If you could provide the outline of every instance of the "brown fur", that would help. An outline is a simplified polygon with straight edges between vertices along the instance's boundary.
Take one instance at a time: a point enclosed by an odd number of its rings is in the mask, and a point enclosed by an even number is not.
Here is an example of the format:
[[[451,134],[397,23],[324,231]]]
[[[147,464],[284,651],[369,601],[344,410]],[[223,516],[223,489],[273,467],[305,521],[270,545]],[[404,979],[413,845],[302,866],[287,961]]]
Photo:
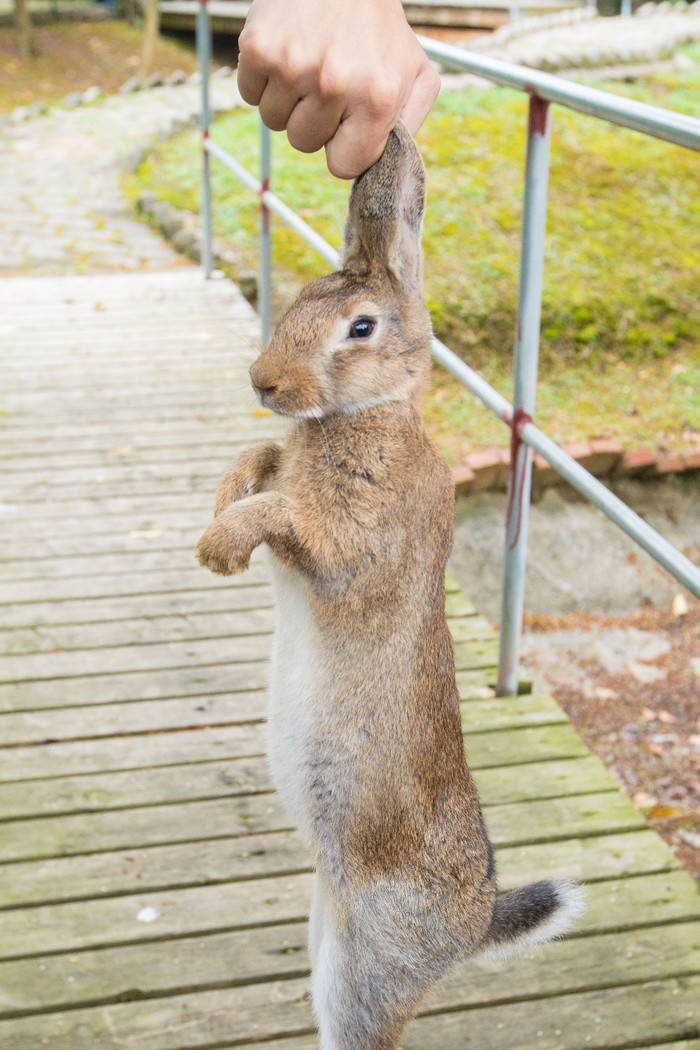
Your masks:
[[[344,270],[310,285],[281,323],[273,341],[250,370],[261,403],[295,419],[284,445],[266,444],[244,452],[221,482],[214,521],[199,542],[199,559],[216,573],[242,572],[259,543],[271,548],[278,589],[278,622],[271,677],[270,746],[273,777],[312,851],[318,874],[311,923],[314,1004],[319,1021],[323,1050],[395,1050],[406,1024],[433,983],[450,965],[492,941],[510,942],[518,938],[530,903],[526,890],[506,911],[507,923],[494,926],[495,871],[476,791],[464,757],[452,643],[445,618],[444,571],[452,540],[454,497],[450,473],[423,428],[418,404],[430,365],[430,324],[421,296],[420,230],[425,194],[421,158],[406,130],[399,125],[378,165],[355,182],[350,202]],[[535,924],[547,919],[562,902],[546,883]],[[378,322],[373,337],[349,338],[351,326],[364,316]]]

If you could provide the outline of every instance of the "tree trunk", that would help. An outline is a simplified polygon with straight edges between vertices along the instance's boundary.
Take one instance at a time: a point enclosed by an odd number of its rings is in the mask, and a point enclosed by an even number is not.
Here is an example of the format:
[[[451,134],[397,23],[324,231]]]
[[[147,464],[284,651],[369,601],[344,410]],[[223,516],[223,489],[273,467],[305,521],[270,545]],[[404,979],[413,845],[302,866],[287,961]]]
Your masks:
[[[124,0],[123,7],[123,15],[126,22],[130,25],[134,25],[136,18],[136,0]]]
[[[145,0],[145,10],[144,33],[140,75],[142,79],[148,76],[154,71],[155,49],[159,34],[160,19],[159,0]]]
[[[14,0],[14,19],[18,40],[20,56],[23,60],[36,56],[37,52],[35,43],[32,23],[28,5],[28,0]]]

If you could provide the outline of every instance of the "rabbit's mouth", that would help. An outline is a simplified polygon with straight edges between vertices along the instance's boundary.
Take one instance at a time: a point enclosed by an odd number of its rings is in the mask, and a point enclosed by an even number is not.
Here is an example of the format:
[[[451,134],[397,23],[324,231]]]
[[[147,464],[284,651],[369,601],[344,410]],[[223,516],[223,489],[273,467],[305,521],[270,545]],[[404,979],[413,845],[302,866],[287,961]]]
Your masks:
[[[298,404],[288,402],[284,396],[284,392],[280,393],[275,386],[261,389],[256,388],[255,393],[261,406],[282,416],[291,418],[306,419],[320,419],[325,417],[327,411],[319,404],[313,404],[303,408]]]

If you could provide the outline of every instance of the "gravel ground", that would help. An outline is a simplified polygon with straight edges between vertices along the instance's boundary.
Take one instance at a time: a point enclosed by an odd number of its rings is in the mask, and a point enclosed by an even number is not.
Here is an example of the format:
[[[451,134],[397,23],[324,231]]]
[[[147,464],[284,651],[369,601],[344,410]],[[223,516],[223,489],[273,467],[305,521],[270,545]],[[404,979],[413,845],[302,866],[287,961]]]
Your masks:
[[[651,825],[668,841],[683,864],[696,878],[700,878],[700,608],[677,599],[675,611],[646,609],[627,619],[606,620],[578,613],[560,620],[531,617],[524,644],[524,663],[531,672],[538,690],[551,690],[587,744],[615,774],[623,788],[646,814]]]

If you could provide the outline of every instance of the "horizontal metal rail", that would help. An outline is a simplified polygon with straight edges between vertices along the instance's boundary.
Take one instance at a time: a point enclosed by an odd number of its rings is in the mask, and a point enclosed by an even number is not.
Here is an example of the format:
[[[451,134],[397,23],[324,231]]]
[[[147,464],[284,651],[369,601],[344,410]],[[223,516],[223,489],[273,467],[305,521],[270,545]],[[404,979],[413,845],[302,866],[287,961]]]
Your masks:
[[[264,190],[262,181],[253,176],[226,151],[211,139],[207,138],[204,143],[205,151],[220,160],[223,165],[234,174],[259,197],[262,203],[297,233],[320,255],[334,267],[339,267],[341,260],[340,253],[329,244],[308,224],[277,196],[269,190]]]
[[[525,420],[518,428],[519,438],[545,459],[559,474],[600,509],[665,568],[695,596],[700,599],[700,569],[613,493],[598,479],[592,475],[534,424]],[[433,337],[432,349],[434,358],[497,416],[509,425],[513,425],[513,406],[480,376],[442,343]]]
[[[495,58],[474,53],[420,35],[419,40],[430,58],[450,66],[487,79],[494,83],[516,89],[550,102],[554,102],[581,113],[695,150],[700,152],[700,119],[585,86],[542,71],[512,64]]]
[[[428,38],[418,37],[430,58],[529,94],[530,101],[515,366],[515,393],[513,405],[439,340],[432,338],[432,357],[511,428],[511,449],[498,685],[500,695],[518,692],[518,664],[523,604],[532,451],[538,452],[558,473],[602,511],[700,600],[700,569],[533,424],[539,331],[549,155],[549,104],[554,102],[581,113],[695,150],[700,150],[700,120],[580,85],[555,76],[466,51]],[[213,155],[261,199],[263,262],[261,274],[261,300],[267,316],[263,318],[263,332],[269,332],[270,276],[267,213],[272,211],[335,268],[341,265],[341,255],[269,189],[269,152],[267,140],[263,142],[263,179],[257,179],[208,136],[208,65],[202,64],[204,173],[208,183],[208,157]],[[211,231],[206,207],[203,260],[211,259]],[[206,32],[206,0],[202,0],[201,32]],[[200,52],[208,64],[208,49],[203,45]],[[204,191],[204,201],[209,202],[208,185]]]

